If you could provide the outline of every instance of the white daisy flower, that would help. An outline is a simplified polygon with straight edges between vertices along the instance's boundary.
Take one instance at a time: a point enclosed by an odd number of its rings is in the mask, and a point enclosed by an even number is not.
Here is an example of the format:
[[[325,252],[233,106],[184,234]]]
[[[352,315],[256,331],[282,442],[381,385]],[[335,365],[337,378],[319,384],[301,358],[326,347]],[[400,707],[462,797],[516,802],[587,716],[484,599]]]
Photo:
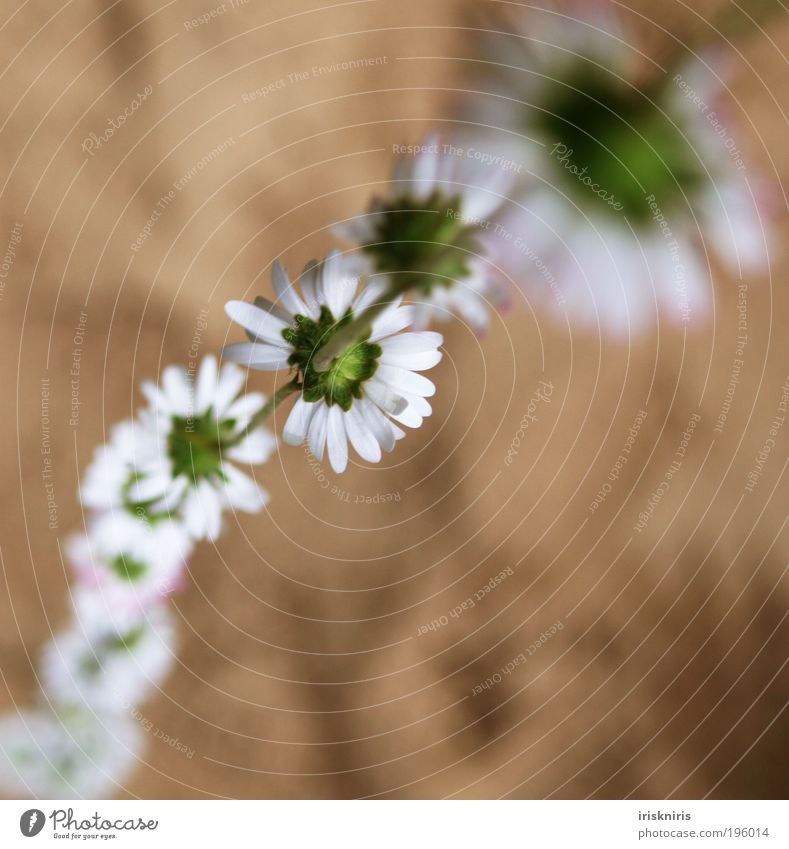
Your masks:
[[[194,545],[182,523],[164,520],[151,523],[135,517],[123,509],[102,514],[90,521],[87,533],[73,535],[66,541],[66,552],[81,584],[92,588],[108,600],[108,605],[114,608],[127,608],[142,613],[148,604],[164,597],[182,585],[186,561]]]
[[[259,298],[254,305],[231,300],[225,307],[230,318],[242,325],[253,341],[227,346],[223,355],[250,368],[265,370],[294,369],[294,383],[300,394],[284,426],[283,441],[296,446],[306,440],[313,454],[320,462],[327,446],[331,465],[338,474],[347,468],[349,441],[361,458],[376,463],[405,435],[398,425],[417,428],[432,411],[427,399],[435,393],[434,384],[418,372],[431,368],[441,360],[442,335],[431,332],[402,332],[414,322],[414,306],[403,306],[399,296],[373,321],[371,331],[334,359],[322,371],[315,368],[316,357],[337,331],[370,307],[381,303],[383,285],[368,285],[356,296],[358,282],[335,250],[321,265],[310,263],[301,277],[301,295],[292,284],[278,261],[273,266],[273,282],[280,306]]]
[[[535,300],[619,335],[642,328],[662,317],[680,325],[705,316],[712,307],[712,282],[707,256],[708,247],[735,271],[755,272],[766,264],[770,224],[765,219],[764,191],[736,163],[710,116],[719,115],[723,86],[700,60],[643,91],[636,88],[638,54],[610,4],[571,2],[560,8],[535,8],[507,19],[511,34],[489,35],[479,82],[470,87],[485,92],[467,96],[464,115],[489,127],[483,133],[489,145],[527,165],[513,204],[502,218],[503,229],[515,237],[491,243],[491,254]],[[549,286],[534,264],[546,267],[557,285]],[[727,118],[729,136],[735,127]]]
[[[76,621],[43,649],[40,668],[42,686],[48,698],[60,705],[86,706],[96,711],[111,711],[141,702],[156,689],[169,670],[174,659],[175,630],[169,610],[161,605],[151,606],[142,617],[135,618],[111,605],[97,591],[79,588],[74,596]]]
[[[245,382],[244,371],[228,363],[219,372],[216,359],[208,355],[203,361],[194,381],[183,367],[172,366],[164,369],[161,386],[147,381],[142,388],[151,405],[132,422],[125,422],[114,430],[110,444],[100,450],[88,472],[81,492],[84,505],[101,508],[122,508],[153,523],[166,518],[181,520],[192,537],[216,539],[221,531],[221,518],[224,508],[256,512],[267,502],[268,494],[234,464],[259,464],[268,459],[275,447],[274,437],[260,425],[247,430],[255,415],[264,407],[266,398],[260,393],[239,394]]]
[[[7,795],[18,798],[30,797],[40,799],[88,799],[103,798],[117,793],[136,764],[144,742],[142,729],[131,713],[96,714],[90,711],[67,708],[57,713],[41,708],[23,712],[0,720],[0,783]]]
[[[403,154],[396,165],[388,197],[375,197],[367,213],[335,226],[335,233],[358,246],[363,270],[382,278],[392,291],[403,292],[411,290],[417,326],[426,326],[431,319],[446,320],[456,313],[479,331],[488,326],[488,305],[503,306],[507,290],[503,277],[487,259],[489,241],[496,239],[495,228],[499,213],[512,180],[512,173],[498,161],[483,160],[484,150],[456,148],[434,135],[415,147],[413,153]]]

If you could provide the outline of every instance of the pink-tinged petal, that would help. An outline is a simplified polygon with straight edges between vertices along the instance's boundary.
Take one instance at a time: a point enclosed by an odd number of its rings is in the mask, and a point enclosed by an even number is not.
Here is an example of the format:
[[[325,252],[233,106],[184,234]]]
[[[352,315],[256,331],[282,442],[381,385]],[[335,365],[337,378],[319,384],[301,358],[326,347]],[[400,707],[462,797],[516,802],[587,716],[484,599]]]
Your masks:
[[[348,439],[356,451],[363,459],[373,463],[379,462],[381,458],[381,447],[372,430],[368,425],[359,408],[360,403],[355,400],[349,411],[344,414],[344,424]]]
[[[312,418],[318,406],[318,402],[306,402],[301,396],[295,403],[286,421],[283,432],[283,441],[290,445],[300,445],[306,440]]]
[[[344,472],[347,466],[348,458],[348,439],[344,424],[344,413],[338,405],[333,405],[328,408],[327,431],[327,444],[330,463],[335,472],[340,473]]]
[[[253,305],[242,301],[230,301],[225,306],[226,313],[231,319],[239,324],[253,336],[257,339],[268,342],[273,345],[284,345],[282,331],[288,328],[289,324]]]

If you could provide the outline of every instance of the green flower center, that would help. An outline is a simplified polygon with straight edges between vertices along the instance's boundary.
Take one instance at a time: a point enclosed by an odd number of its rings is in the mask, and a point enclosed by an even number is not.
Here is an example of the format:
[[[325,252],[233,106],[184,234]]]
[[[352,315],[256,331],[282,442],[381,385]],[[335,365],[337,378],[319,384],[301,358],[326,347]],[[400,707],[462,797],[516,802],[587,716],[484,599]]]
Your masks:
[[[172,473],[174,478],[185,475],[193,486],[203,479],[216,480],[224,480],[225,476],[221,468],[221,449],[233,438],[236,422],[232,419],[217,421],[210,407],[207,412],[198,417],[173,417],[171,430],[168,439],[168,453],[173,465]]]
[[[481,224],[462,219],[462,201],[460,196],[448,197],[435,190],[426,200],[418,200],[408,195],[401,195],[390,201],[381,202],[376,210],[379,214],[375,241],[364,246],[363,250],[372,258],[376,271],[393,275],[393,282],[398,291],[413,288],[428,296],[435,287],[451,287],[455,281],[469,276],[469,259],[480,250],[477,239]]]
[[[119,577],[124,580],[132,582],[139,580],[148,570],[148,565],[144,562],[133,559],[121,553],[113,559],[109,564],[112,571]]]
[[[581,206],[625,216],[635,223],[644,223],[652,217],[646,197],[654,193],[662,208],[680,207],[684,204],[683,190],[690,195],[704,181],[704,173],[689,142],[682,136],[682,123],[675,118],[677,126],[673,126],[670,115],[663,115],[659,106],[637,92],[623,89],[618,82],[588,65],[566,80],[567,85],[555,84],[538,121],[543,131],[558,147],[549,146],[547,150],[558,174]]]
[[[104,672],[105,663],[104,659],[109,654],[125,650],[132,651],[140,642],[145,632],[144,626],[140,625],[123,634],[118,634],[107,636],[97,642],[93,650],[82,656],[80,663],[83,673],[90,677],[96,678],[101,676]]]
[[[315,355],[339,330],[351,321],[353,315],[350,307],[339,321],[335,320],[330,310],[324,304],[317,321],[302,315],[295,316],[296,326],[282,331],[283,338],[295,349],[289,358],[290,365],[299,370],[302,376],[302,395],[305,401],[314,402],[323,399],[330,405],[337,404],[345,411],[349,411],[354,398],[361,398],[361,385],[375,374],[382,351],[379,346],[363,339],[353,344],[343,353],[334,359],[326,369],[319,371],[314,368]]]

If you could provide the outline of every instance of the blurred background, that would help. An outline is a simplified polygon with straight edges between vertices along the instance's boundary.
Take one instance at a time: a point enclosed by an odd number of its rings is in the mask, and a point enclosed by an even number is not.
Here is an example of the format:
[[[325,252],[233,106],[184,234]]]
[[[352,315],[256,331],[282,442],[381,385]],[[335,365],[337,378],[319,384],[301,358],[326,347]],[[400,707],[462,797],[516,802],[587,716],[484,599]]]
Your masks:
[[[535,274],[479,339],[461,322],[447,324],[433,417],[379,466],[353,465],[343,477],[312,461],[305,449],[286,447],[257,473],[272,498],[264,514],[233,516],[219,543],[198,546],[183,590],[172,598],[181,642],[174,671],[141,710],[154,730],[118,797],[784,797],[787,787],[787,426],[783,424],[789,375],[786,207],[781,185],[789,170],[785,114],[789,20],[782,12],[732,37],[724,113],[737,147],[770,196],[771,256],[759,271],[741,275],[711,259],[712,308],[689,324],[654,322],[623,338],[542,307]],[[2,442],[0,709],[12,713],[35,700],[37,652],[69,615],[69,574],[61,553],[62,538],[83,522],[77,494],[78,477],[112,425],[140,405],[139,382],[240,338],[222,310],[225,300],[271,294],[270,265],[277,256],[294,270],[338,244],[330,227],[362,211],[391,176],[393,145],[469,129],[463,91],[477,88],[480,31],[499,15],[545,14],[517,4],[473,0],[310,2],[70,2],[57,7],[37,0],[2,12],[1,106],[0,349],[6,370]],[[710,43],[707,18],[727,3],[629,2],[597,5],[603,27],[612,8],[627,28],[634,78],[655,76],[682,43]],[[554,388],[525,428],[522,422],[542,379]],[[249,387],[271,393],[274,376],[252,372]],[[95,140],[135,101],[131,115],[98,146]],[[737,345],[745,303],[747,346]],[[155,212],[150,234],[131,248]],[[471,596],[477,603],[452,615]]]

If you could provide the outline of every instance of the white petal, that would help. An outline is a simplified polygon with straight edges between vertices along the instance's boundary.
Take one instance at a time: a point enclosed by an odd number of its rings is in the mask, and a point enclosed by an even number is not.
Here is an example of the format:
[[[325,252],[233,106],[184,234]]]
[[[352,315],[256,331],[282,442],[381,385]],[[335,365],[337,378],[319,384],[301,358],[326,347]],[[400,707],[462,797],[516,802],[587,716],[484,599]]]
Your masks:
[[[259,464],[265,462],[272,454],[276,446],[276,441],[270,432],[263,428],[258,428],[250,433],[241,443],[229,449],[226,453],[227,458],[244,464]]]
[[[223,348],[222,353],[223,358],[236,362],[250,369],[266,371],[275,371],[288,367],[288,359],[292,351],[265,343],[234,343]]]
[[[293,315],[307,315],[308,311],[307,307],[296,291],[289,279],[286,271],[281,263],[277,260],[273,263],[272,270],[272,279],[273,287],[277,296],[283,307]]]
[[[381,364],[376,371],[375,377],[389,386],[396,392],[404,392],[429,397],[435,394],[435,386],[429,379],[406,369],[388,365]]]
[[[347,466],[348,458],[348,441],[344,423],[344,413],[337,404],[328,407],[327,440],[329,459],[332,468],[338,473],[344,472]]]
[[[404,306],[394,309],[388,309],[374,321],[372,333],[370,337],[370,342],[375,342],[400,331],[412,324],[413,320],[413,308],[410,306]]]
[[[169,482],[166,490],[158,501],[153,506],[154,512],[164,512],[170,514],[179,507],[184,494],[189,487],[189,480],[184,476],[179,476],[178,478]]]
[[[456,286],[452,288],[456,296],[450,301],[456,312],[478,333],[484,331],[489,323],[489,313],[485,302],[477,293],[465,287]]]
[[[305,441],[313,415],[318,405],[317,402],[307,402],[301,397],[297,399],[286,421],[283,432],[283,441],[290,445],[300,445]]]
[[[242,389],[246,379],[245,373],[235,365],[226,362],[221,369],[217,385],[216,395],[213,400],[214,410],[217,418],[223,417],[225,412]]]
[[[189,533],[197,538],[206,538],[213,540],[219,535],[221,528],[221,504],[217,493],[207,481],[201,481],[198,486],[189,492],[184,502],[183,509],[184,522]]]
[[[440,333],[428,331],[402,333],[379,342],[382,349],[388,353],[414,353],[437,350],[443,343],[443,338]]]
[[[171,366],[164,369],[162,380],[162,387],[167,398],[170,411],[183,416],[190,415],[194,412],[193,393],[185,369],[177,366]]]
[[[253,479],[230,464],[223,464],[223,471],[228,479],[224,487],[224,494],[226,502],[229,507],[251,513],[258,512],[268,502],[268,495]]]
[[[378,277],[367,283],[353,304],[353,310],[355,315],[357,315],[372,305],[380,302],[384,296],[390,284],[389,278],[385,277]],[[402,298],[398,298],[396,302],[397,306],[401,302]]]
[[[263,296],[257,296],[254,300],[254,305],[265,312],[279,319],[289,326],[293,325],[293,315],[289,312]]]
[[[394,431],[394,427],[389,420],[380,411],[377,406],[364,397],[360,402],[354,402],[354,408],[358,406],[367,424],[377,441],[384,451],[389,452],[394,448],[396,439]]]
[[[413,165],[412,174],[413,183],[412,190],[414,196],[419,199],[429,197],[433,191],[438,173],[440,156],[436,153],[429,152],[416,155]]]
[[[424,397],[407,393],[403,395],[408,402],[408,406],[413,408],[422,418],[429,417],[432,413],[432,408],[429,402]]]
[[[141,391],[150,404],[154,407],[170,412],[170,407],[167,398],[155,381],[149,380],[144,380],[141,385]]]
[[[356,451],[361,457],[369,462],[378,463],[381,458],[381,447],[372,430],[368,425],[359,408],[361,404],[355,400],[349,411],[344,414],[344,423],[347,436]]]
[[[171,483],[171,479],[164,474],[160,474],[155,476],[144,477],[136,481],[130,486],[128,495],[131,502],[135,503],[152,501],[163,497]]]
[[[218,371],[217,359],[213,356],[209,355],[204,358],[200,367],[198,374],[195,396],[196,400],[195,413],[200,414],[204,413],[212,404],[216,395]]]
[[[374,223],[376,215],[365,214],[353,219],[335,224],[332,228],[332,232],[339,238],[357,245],[362,245],[373,241],[375,233]]]
[[[340,252],[334,249],[324,261],[322,268],[322,281],[323,297],[333,315],[337,320],[341,319],[352,302],[358,283],[357,279],[344,267]]]
[[[238,323],[246,330],[256,338],[277,346],[285,344],[281,333],[291,325],[252,304],[241,301],[230,301],[225,306],[226,313],[232,320]]]
[[[421,371],[431,369],[440,362],[442,358],[442,353],[437,351],[419,353],[394,355],[388,354],[381,357],[380,362],[383,364],[416,371]]]
[[[234,420],[236,423],[236,430],[239,430],[246,426],[250,418],[264,406],[266,399],[262,393],[256,392],[251,392],[239,397],[234,401],[222,413],[221,418],[227,420]]]
[[[408,404],[403,396],[381,381],[374,377],[363,384],[363,391],[372,402],[387,412],[392,413],[402,409]]]
[[[301,277],[301,287],[308,313],[311,318],[316,319],[319,317],[321,304],[318,298],[318,283],[319,267],[316,261],[312,259],[305,267]]]
[[[316,409],[313,414],[308,431],[308,443],[311,452],[319,462],[322,461],[326,440],[327,429],[328,407],[324,401],[315,402]]]
[[[420,413],[415,405],[409,404],[405,409],[396,414],[392,414],[392,417],[398,422],[410,428],[417,428],[421,426],[424,417]]]

